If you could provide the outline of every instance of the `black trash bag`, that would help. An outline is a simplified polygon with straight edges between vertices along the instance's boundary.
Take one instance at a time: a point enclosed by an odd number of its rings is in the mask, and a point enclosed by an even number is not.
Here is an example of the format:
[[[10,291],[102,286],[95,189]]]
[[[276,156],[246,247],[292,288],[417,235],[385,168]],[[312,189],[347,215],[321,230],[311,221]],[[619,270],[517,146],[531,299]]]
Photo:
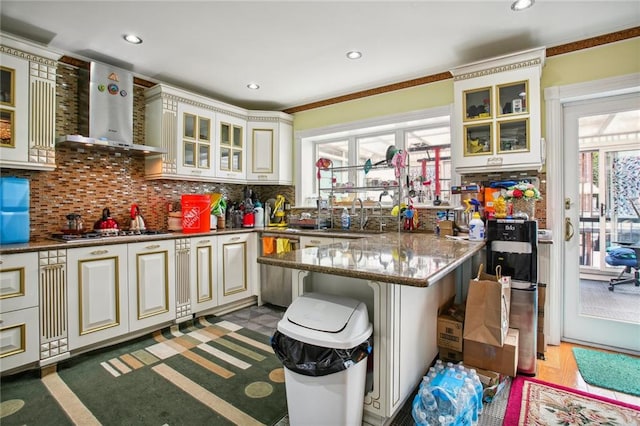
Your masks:
[[[372,347],[372,336],[352,349],[340,349],[317,346],[298,341],[276,330],[271,339],[271,345],[274,350],[276,355],[281,361],[285,367],[294,372],[308,376],[323,376],[339,372],[348,368],[367,357],[371,353]]]

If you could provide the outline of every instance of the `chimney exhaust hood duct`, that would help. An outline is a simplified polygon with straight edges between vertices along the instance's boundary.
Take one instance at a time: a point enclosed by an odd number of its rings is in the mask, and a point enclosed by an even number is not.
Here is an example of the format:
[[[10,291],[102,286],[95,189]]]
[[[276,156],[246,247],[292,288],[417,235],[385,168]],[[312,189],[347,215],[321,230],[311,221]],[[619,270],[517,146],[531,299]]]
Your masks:
[[[78,129],[81,134],[62,136],[57,139],[57,144],[68,144],[100,147],[118,151],[128,151],[133,154],[154,155],[167,153],[165,149],[133,143],[133,75],[127,71],[95,62],[91,62],[90,71],[79,69],[78,94]]]

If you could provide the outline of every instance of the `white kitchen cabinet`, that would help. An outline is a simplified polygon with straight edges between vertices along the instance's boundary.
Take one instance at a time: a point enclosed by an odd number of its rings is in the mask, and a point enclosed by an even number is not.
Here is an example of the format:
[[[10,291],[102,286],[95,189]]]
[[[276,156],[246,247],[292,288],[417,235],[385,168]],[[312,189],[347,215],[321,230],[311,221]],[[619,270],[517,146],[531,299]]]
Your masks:
[[[67,249],[69,348],[73,350],[127,334],[129,330],[129,301],[127,281],[127,244],[122,244],[108,245]]]
[[[40,331],[40,366],[51,364],[69,357],[68,320],[68,309],[67,296],[68,292],[67,269],[67,249],[56,249],[54,250],[45,250],[38,252],[39,276],[39,309],[41,326]]]
[[[38,294],[38,264],[37,253],[21,253],[23,254],[0,255],[0,373],[33,363],[37,362],[39,358],[39,333]]]
[[[0,46],[0,132],[0,167],[39,170],[55,170],[55,122],[56,100],[56,77],[57,61],[61,55],[3,34]]]
[[[176,322],[182,322],[193,318],[193,311],[192,302],[193,298],[191,292],[191,279],[192,275],[191,268],[191,238],[175,238],[175,250],[176,304]]]
[[[533,49],[525,51],[485,60],[450,70],[454,77],[454,109],[453,120],[454,138],[451,145],[452,160],[457,173],[462,174],[482,172],[501,172],[534,170],[539,171],[544,163],[544,142],[541,136],[541,122],[540,79],[545,57],[545,49]]]
[[[170,240],[155,241],[132,243],[128,244],[128,286],[129,308],[129,331],[139,330],[172,321],[176,319],[175,268],[175,242]]]
[[[259,111],[250,111],[247,126],[248,149],[247,156],[248,163],[247,172],[247,183],[262,184],[276,184],[289,185],[293,184],[293,134],[292,119],[290,115],[279,112]]]
[[[218,255],[221,260],[221,265],[218,270],[218,280],[217,284],[218,298],[221,305],[232,302],[254,295],[256,290],[255,282],[258,276],[257,269],[257,242],[255,233],[239,233],[218,236]]]
[[[246,117],[231,113],[218,113],[216,116],[217,141],[216,146],[216,176],[224,180],[239,180],[244,181],[246,178],[246,130],[247,124]]]
[[[178,170],[178,175],[203,178],[211,178],[215,177],[213,157],[215,115],[212,110],[179,102],[177,112],[178,144],[177,158]]]
[[[219,302],[219,296],[217,292],[218,274],[221,265],[219,261],[218,254],[217,236],[206,236],[191,238],[191,269],[192,273],[191,286],[192,309],[195,314],[208,310],[217,306]]]

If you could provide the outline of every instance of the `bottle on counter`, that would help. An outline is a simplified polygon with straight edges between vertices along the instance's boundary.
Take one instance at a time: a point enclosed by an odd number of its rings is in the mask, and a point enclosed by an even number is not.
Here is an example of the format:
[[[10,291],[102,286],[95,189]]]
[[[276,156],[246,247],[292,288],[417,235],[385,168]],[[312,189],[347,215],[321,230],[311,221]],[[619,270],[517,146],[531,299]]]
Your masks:
[[[343,210],[341,217],[341,226],[343,230],[349,230],[350,228],[350,217],[347,209],[346,206]]]
[[[256,201],[254,206],[255,222],[255,227],[258,228],[263,228],[265,223],[264,216],[264,210],[260,201]]]
[[[480,241],[484,240],[485,232],[484,226],[484,222],[481,218],[479,212],[476,211],[473,215],[472,219],[469,223],[469,241]]]

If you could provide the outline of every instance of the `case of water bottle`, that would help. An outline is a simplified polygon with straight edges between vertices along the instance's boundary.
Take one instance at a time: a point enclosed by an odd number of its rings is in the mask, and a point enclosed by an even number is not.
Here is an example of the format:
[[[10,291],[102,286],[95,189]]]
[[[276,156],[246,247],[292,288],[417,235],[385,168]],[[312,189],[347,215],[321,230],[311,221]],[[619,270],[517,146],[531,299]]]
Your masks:
[[[417,394],[413,400],[412,413],[415,423],[420,426],[457,426],[476,425],[482,409],[482,399],[483,387],[479,377],[475,370],[467,368],[462,364],[444,363],[439,359],[434,366],[430,368],[427,374],[422,381]]]

